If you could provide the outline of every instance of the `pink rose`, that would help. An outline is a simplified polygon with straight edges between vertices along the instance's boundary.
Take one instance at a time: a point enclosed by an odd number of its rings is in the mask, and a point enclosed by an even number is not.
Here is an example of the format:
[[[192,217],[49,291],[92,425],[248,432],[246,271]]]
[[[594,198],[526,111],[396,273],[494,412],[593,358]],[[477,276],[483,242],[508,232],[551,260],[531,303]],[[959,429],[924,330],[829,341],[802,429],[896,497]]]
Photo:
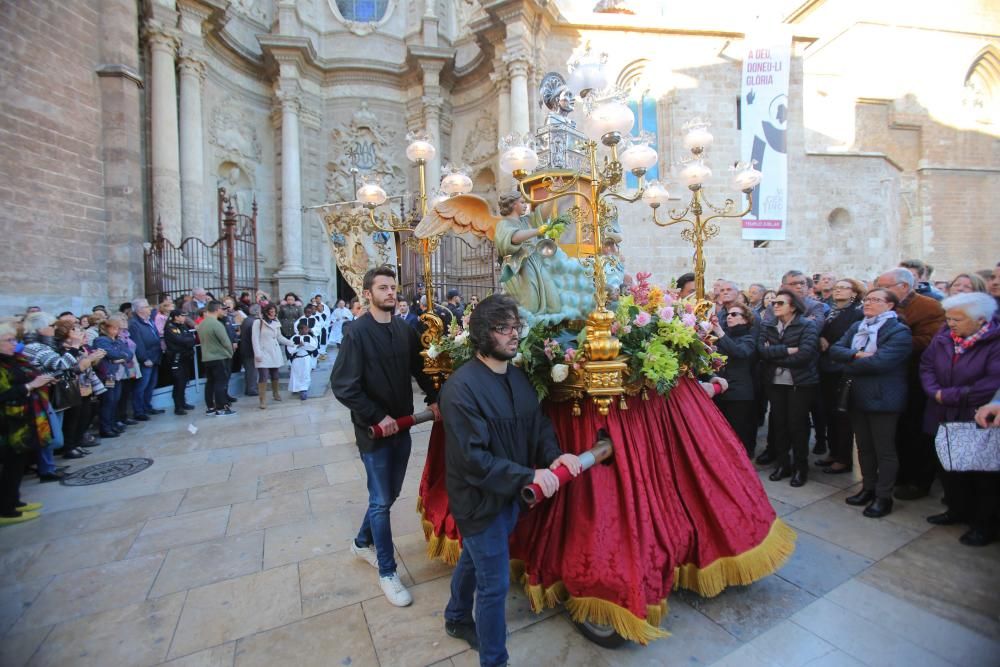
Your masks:
[[[658,311],[658,315],[661,320],[668,321],[674,318],[675,313],[673,308],[669,305],[662,308]]]
[[[694,313],[695,308],[694,304],[690,302],[686,302],[684,305],[685,311],[688,313]]]
[[[564,355],[564,359],[567,364],[572,364],[574,360],[577,351],[570,347],[566,351]]]
[[[664,289],[664,306],[671,306],[675,300],[671,293],[668,290]]]
[[[621,333],[624,335],[631,333],[632,328],[630,325],[626,325],[621,328]]]
[[[696,326],[697,321],[695,315],[691,313],[686,313],[680,318],[685,326],[693,328]]]
[[[612,323],[610,330],[612,335],[617,335],[620,329],[620,325],[617,321]]]
[[[651,320],[651,316],[647,311],[641,311],[635,316],[634,321],[635,325],[639,327],[643,327],[649,324]]]

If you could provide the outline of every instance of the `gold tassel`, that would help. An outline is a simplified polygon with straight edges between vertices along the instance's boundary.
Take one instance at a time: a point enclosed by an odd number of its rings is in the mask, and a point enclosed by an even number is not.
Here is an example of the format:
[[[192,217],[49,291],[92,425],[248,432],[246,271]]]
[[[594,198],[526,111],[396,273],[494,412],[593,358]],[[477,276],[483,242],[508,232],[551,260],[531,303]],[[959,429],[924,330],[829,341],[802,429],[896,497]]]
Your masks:
[[[443,562],[452,566],[456,565],[461,554],[461,546],[459,541],[443,535],[435,535],[433,524],[427,519],[422,500],[418,495],[416,512],[421,515],[421,524],[427,544],[426,552],[429,559],[439,559]]]
[[[779,518],[776,518],[766,538],[756,547],[735,556],[723,557],[700,569],[695,564],[686,564],[676,568],[674,588],[684,588],[692,591],[703,597],[714,597],[730,585],[748,585],[773,573],[785,564],[794,552],[797,534]]]

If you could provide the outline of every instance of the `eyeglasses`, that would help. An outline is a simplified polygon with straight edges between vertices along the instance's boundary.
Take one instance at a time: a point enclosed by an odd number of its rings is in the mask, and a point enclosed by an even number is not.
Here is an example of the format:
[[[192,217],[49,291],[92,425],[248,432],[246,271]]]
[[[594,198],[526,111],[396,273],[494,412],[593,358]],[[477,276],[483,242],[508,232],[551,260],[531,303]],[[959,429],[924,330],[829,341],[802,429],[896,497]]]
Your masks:
[[[520,335],[523,325],[521,322],[517,322],[513,324],[496,325],[490,328],[497,333],[506,336],[516,332]]]
[[[862,300],[862,303],[868,304],[871,303],[889,303],[886,299],[875,297],[867,297]]]
[[[788,306],[789,302],[782,300],[774,300],[772,303],[773,306]]]
[[[739,317],[743,318],[745,317],[743,313],[736,311],[738,312],[728,312],[726,315],[727,318],[734,317]]]

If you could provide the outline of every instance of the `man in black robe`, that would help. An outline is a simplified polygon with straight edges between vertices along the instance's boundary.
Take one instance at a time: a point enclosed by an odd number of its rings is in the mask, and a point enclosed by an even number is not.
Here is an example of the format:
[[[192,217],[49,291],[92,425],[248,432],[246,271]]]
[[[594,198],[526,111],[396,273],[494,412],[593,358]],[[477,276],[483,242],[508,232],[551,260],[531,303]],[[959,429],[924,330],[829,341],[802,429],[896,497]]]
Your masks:
[[[394,271],[388,265],[367,271],[363,280],[363,295],[370,304],[369,310],[344,328],[344,337],[331,376],[331,387],[336,398],[350,409],[360,455],[366,469],[369,505],[360,530],[350,549],[356,556],[378,569],[380,586],[390,603],[396,606],[408,606],[413,599],[398,577],[391,534],[390,510],[401,490],[411,449],[410,431],[399,431],[395,419],[414,414],[411,375],[426,394],[426,403],[437,416],[437,394],[432,381],[424,372],[419,342],[414,330],[393,314],[396,306],[396,284]],[[373,441],[368,434],[368,427],[378,425],[387,436]]]
[[[446,482],[450,507],[463,539],[463,551],[451,580],[451,597],[445,611],[447,634],[465,640],[480,652],[480,665],[489,666],[507,664],[505,602],[509,586],[509,536],[514,530],[519,512],[519,491],[528,484],[538,483],[547,498],[557,491],[560,482],[551,469],[564,464],[575,477],[582,468],[577,456],[560,451],[551,422],[540,410],[537,395],[525,372],[508,364],[517,353],[520,327],[517,301],[505,295],[493,295],[482,301],[470,316],[469,331],[475,357],[453,373],[443,387],[440,406],[446,433]],[[475,593],[475,620],[472,612]]]

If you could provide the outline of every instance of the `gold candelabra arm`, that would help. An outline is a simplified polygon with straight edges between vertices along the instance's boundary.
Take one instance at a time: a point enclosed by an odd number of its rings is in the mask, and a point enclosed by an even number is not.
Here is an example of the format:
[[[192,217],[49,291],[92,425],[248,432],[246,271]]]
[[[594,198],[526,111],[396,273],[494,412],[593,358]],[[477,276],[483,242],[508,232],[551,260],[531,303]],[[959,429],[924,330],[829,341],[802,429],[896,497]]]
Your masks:
[[[565,188],[549,196],[540,198],[533,198],[526,190],[524,184],[524,179],[518,181],[518,190],[526,202],[534,206],[559,199],[569,196],[575,196],[580,198],[592,206],[592,201],[590,197],[583,192],[575,191],[569,191]],[[579,174],[571,181],[574,183],[579,180]]]
[[[709,217],[704,220],[705,223],[718,218],[741,218],[746,215],[752,210],[753,204],[753,198],[752,191],[745,192],[747,199],[747,205],[740,213],[730,213],[731,207],[735,202],[731,199],[726,199],[726,205],[721,212]],[[709,204],[710,208],[719,211],[715,207]]]
[[[689,207],[678,213],[677,211],[673,210],[667,213],[668,219],[661,219],[657,217],[657,211],[659,206],[652,207],[653,213],[653,222],[660,227],[668,227],[683,222],[690,224],[695,227],[695,221],[691,220],[686,217],[690,211],[690,207]]]
[[[387,227],[384,223],[385,214],[383,214],[382,219],[377,218],[375,214],[375,206],[363,205],[367,211],[370,224],[375,230],[392,233],[407,231],[413,231],[410,227],[404,224],[401,219],[389,211],[387,215],[389,223]]]

